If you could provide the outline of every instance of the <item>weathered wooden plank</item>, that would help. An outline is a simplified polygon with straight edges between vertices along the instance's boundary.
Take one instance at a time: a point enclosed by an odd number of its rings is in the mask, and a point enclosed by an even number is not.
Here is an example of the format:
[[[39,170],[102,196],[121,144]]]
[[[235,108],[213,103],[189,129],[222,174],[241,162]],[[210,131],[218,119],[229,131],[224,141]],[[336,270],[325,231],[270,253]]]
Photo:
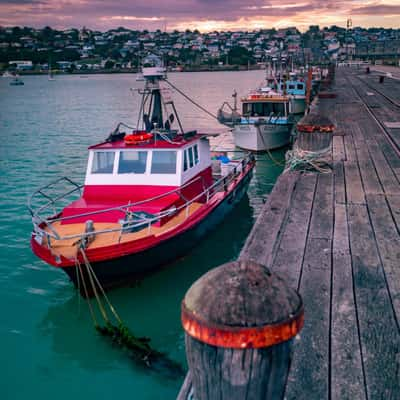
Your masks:
[[[377,133],[380,129],[375,120],[367,113],[365,109],[361,111],[361,115],[357,117],[357,125],[364,139],[364,143],[360,142],[360,145],[364,145],[365,147],[365,140],[373,139],[376,135]]]
[[[344,162],[345,176],[346,188],[347,202],[350,204],[365,204],[365,197],[359,170],[357,162],[352,161]]]
[[[305,324],[299,339],[296,343],[291,368],[289,374],[286,392],[286,400],[299,400],[303,399],[312,400],[323,400],[329,398],[329,340],[331,268],[331,239],[308,238],[300,286],[300,290],[306,311]]]
[[[370,155],[368,149],[365,145],[356,149],[358,159],[359,169],[361,174],[364,190],[366,194],[376,194],[383,193],[383,189],[380,183],[376,173],[375,168]]]
[[[287,279],[287,283],[293,287],[298,288],[302,263],[305,251],[308,230],[317,179],[317,174],[303,174],[296,185],[296,186],[289,215],[275,258],[273,262],[272,269],[282,275]]]
[[[344,137],[344,145],[346,153],[346,157],[347,161],[355,161],[357,160],[355,150],[353,141],[352,136],[348,134],[347,129],[346,130],[346,134]]]
[[[375,141],[368,141],[368,147],[378,175],[379,179],[386,194],[400,194],[400,185],[393,172],[384,155],[378,145]]]
[[[394,399],[399,398],[400,390],[400,370],[399,366],[400,338],[384,276],[372,228],[369,222],[369,215],[365,205],[348,205],[348,212],[349,230],[355,292],[362,350],[362,355],[368,399]]]
[[[346,156],[344,146],[343,136],[333,136],[333,140],[332,144],[333,148],[333,152],[332,157],[333,155],[333,161],[344,161],[346,160]]]
[[[355,148],[357,149],[357,148],[365,146],[365,136],[361,129],[359,120],[358,120],[349,124],[349,130],[353,138]]]
[[[289,172],[282,175],[278,178],[277,182],[251,232],[240,254],[239,259],[251,259],[261,264],[270,266],[274,255],[274,251],[279,242],[279,234],[289,211],[294,188],[300,174],[296,172]]]
[[[371,195],[367,197],[368,207],[378,247],[385,273],[386,279],[390,292],[394,311],[397,317],[397,321],[400,321],[400,237],[388,206],[386,200],[385,196],[379,195]]]
[[[343,162],[337,162],[333,164],[334,178],[335,201],[335,202],[339,204],[344,204],[346,200],[346,194],[344,176],[344,169]]]
[[[392,215],[397,227],[397,228],[400,233],[400,196],[391,195],[387,195],[386,197],[389,204]]]
[[[382,151],[389,164],[391,165],[392,169],[396,169],[400,168],[400,158],[399,156],[394,149],[392,144],[388,142],[388,139],[383,135],[381,135],[375,138],[375,139]]]
[[[329,343],[331,270],[333,221],[333,174],[320,174],[318,178],[307,241],[300,282],[300,289],[307,315],[305,319],[305,323],[300,340],[296,342],[292,365],[289,374],[286,393],[286,399],[317,399],[321,400],[329,398]],[[305,391],[304,388],[312,388],[314,389]],[[304,368],[305,364],[311,367]]]
[[[365,399],[366,395],[363,378],[360,343],[358,333],[356,311],[353,289],[353,281],[346,212],[346,205],[336,204],[335,209],[335,221],[333,245],[332,301],[331,334],[331,400],[356,399]]]
[[[310,225],[310,229],[309,236],[312,238],[331,238],[333,230],[333,179],[334,175],[331,173],[318,174],[318,179]]]

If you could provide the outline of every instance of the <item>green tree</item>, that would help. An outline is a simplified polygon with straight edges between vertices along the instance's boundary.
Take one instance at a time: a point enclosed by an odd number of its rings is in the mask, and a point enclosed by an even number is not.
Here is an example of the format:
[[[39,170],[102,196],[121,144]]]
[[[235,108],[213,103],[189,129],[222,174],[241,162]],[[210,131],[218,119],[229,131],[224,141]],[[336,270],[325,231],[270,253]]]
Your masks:
[[[229,64],[234,65],[246,65],[250,62],[252,65],[254,62],[254,60],[250,51],[244,47],[236,46],[229,50],[228,56]]]
[[[115,62],[111,60],[107,60],[105,64],[105,69],[112,69],[114,67],[115,63]]]

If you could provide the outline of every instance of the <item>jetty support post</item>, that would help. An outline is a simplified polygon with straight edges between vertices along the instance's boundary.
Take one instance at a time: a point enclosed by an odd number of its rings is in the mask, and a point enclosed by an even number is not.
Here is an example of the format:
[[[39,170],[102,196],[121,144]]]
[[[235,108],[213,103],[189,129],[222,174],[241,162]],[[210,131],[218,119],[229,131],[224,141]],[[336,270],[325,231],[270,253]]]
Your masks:
[[[283,398],[291,358],[293,338],[298,334],[304,324],[304,313],[302,300],[299,294],[288,286],[282,277],[270,272],[268,268],[250,260],[241,260],[225,264],[208,272],[193,284],[186,294],[182,302],[181,316],[185,334],[186,354],[189,367],[193,392],[192,398],[196,400],[240,400],[247,398],[272,400]]]

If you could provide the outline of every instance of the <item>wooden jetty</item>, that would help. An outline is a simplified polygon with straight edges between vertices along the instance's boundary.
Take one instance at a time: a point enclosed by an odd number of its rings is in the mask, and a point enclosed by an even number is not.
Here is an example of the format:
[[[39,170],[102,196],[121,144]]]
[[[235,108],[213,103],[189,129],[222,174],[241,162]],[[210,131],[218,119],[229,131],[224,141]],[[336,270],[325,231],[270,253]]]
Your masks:
[[[315,107],[321,115],[329,116],[336,126],[328,159],[333,167],[329,173],[289,171],[280,176],[238,259],[251,259],[286,277],[287,282],[301,293],[305,310],[305,325],[295,344],[285,391],[285,399],[338,399],[400,399],[400,135],[400,81],[387,78],[381,84],[376,73],[367,74],[363,71],[344,67],[337,69],[333,90],[337,97],[319,99]],[[187,400],[191,387],[191,378],[189,372],[178,396],[178,400]]]

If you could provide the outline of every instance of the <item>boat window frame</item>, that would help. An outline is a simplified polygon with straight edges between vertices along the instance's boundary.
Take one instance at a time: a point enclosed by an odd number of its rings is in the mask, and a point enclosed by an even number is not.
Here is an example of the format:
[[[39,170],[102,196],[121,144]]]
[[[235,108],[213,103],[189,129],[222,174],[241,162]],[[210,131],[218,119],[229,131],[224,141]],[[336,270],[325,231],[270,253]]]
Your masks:
[[[186,149],[184,149],[183,154],[183,172],[187,171],[189,169],[188,164],[189,166],[188,162],[188,159]]]
[[[151,152],[151,156],[148,162],[149,164],[149,175],[177,175],[178,167],[178,151],[174,149],[153,149]],[[156,153],[167,153],[167,152],[176,154],[175,155],[175,168],[174,172],[152,172],[154,155]]]
[[[102,149],[98,150],[94,150],[92,153],[91,161],[90,166],[90,174],[93,175],[98,175],[102,174],[107,175],[113,175],[115,170],[115,163],[118,158],[119,160],[119,152],[115,150],[107,150]],[[101,153],[106,153],[113,154],[113,159],[111,164],[112,168],[110,172],[98,172],[93,170],[94,166],[96,162],[96,155]]]
[[[148,172],[148,165],[150,157],[150,151],[146,149],[128,149],[130,150],[124,149],[122,151],[122,149],[117,152],[118,153],[118,157],[115,161],[115,174],[119,176],[128,175],[126,174],[139,175],[146,175]],[[126,153],[135,153],[133,152],[142,153],[146,153],[146,157],[144,165],[144,171],[142,172],[119,172],[121,158],[121,154],[125,152]]]
[[[195,163],[194,165],[194,159],[193,148],[192,146],[188,148],[188,152],[189,166],[190,169],[194,167]]]
[[[182,170],[184,172],[186,172],[190,170],[200,163],[200,152],[199,148],[198,143],[189,146],[182,151],[183,155]]]
[[[197,165],[200,161],[200,155],[198,147],[198,143],[194,144],[193,148],[194,160],[194,164]]]

